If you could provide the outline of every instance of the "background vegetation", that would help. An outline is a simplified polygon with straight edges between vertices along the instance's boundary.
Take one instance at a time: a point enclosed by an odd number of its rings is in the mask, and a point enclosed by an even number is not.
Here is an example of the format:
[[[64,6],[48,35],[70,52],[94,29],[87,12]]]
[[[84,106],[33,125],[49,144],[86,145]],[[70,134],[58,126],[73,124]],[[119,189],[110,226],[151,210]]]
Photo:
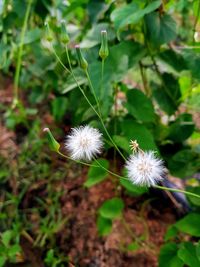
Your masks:
[[[186,197],[182,194],[168,194],[134,186],[126,181],[113,179],[106,171],[83,167],[63,159],[49,151],[48,143],[41,130],[47,125],[62,144],[71,127],[83,124],[89,124],[104,131],[96,115],[85,100],[72,76],[64,68],[69,68],[63,36],[62,20],[66,25],[70,40],[68,44],[69,56],[77,81],[95,107],[95,101],[90,90],[87,77],[79,65],[74,47],[78,42],[89,65],[88,73],[100,103],[103,119],[116,144],[127,157],[130,153],[129,141],[136,139],[143,150],[156,150],[164,160],[169,171],[165,186],[176,187],[200,194],[199,171],[200,167],[200,117],[200,74],[199,37],[200,1],[178,0],[137,0],[129,1],[71,0],[67,1],[55,0],[5,0],[0,2],[0,151],[0,232],[0,266],[135,266],[187,266],[196,267],[200,266],[200,244],[198,240],[200,233],[200,202],[197,198]],[[123,160],[109,141],[100,162],[107,169],[123,172]],[[104,73],[102,77],[102,64],[98,54],[101,41],[101,30],[108,30],[109,57],[105,60]],[[50,32],[45,28],[45,21],[49,24]]]

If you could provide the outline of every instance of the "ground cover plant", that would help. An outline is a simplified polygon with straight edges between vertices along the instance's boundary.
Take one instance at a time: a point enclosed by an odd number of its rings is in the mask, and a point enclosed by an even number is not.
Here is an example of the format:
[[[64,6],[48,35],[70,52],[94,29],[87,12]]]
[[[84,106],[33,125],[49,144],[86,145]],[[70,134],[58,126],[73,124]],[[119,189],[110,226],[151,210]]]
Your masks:
[[[0,89],[0,160],[1,164],[0,175],[0,221],[0,266],[173,266],[200,266],[200,226],[199,200],[200,196],[199,173],[200,159],[199,106],[200,102],[199,85],[199,26],[200,2],[187,0],[171,1],[91,1],[87,0],[71,1],[4,0],[0,5],[0,78],[1,82]]]

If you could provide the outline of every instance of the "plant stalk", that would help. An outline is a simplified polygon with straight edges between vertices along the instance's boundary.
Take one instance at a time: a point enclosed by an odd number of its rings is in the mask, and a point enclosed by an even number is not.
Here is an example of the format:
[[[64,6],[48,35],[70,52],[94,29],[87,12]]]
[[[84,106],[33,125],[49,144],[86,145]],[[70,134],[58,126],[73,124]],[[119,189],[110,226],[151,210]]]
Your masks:
[[[24,39],[27,27],[28,19],[30,14],[32,2],[34,0],[29,0],[28,3],[26,11],[23,25],[20,38],[19,48],[17,56],[17,63],[15,75],[14,80],[14,90],[13,107],[14,107],[18,104],[19,98],[19,80],[21,67],[22,59],[22,55],[24,43]]]

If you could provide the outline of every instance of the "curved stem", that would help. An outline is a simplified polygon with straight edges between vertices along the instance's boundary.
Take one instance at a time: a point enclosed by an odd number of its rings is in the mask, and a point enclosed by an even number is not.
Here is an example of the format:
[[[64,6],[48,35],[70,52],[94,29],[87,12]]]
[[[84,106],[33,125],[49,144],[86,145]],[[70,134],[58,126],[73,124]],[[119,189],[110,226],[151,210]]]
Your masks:
[[[66,155],[65,155],[59,151],[56,152],[63,157],[64,157],[77,163],[79,163],[86,166],[93,167],[98,167],[103,169],[112,175],[120,179],[122,179],[130,181],[129,179],[119,175],[109,170],[102,165],[99,161],[95,159],[95,161],[97,164],[98,165],[94,165],[81,161],[72,159],[72,158]],[[155,185],[152,187],[159,189],[173,192],[177,192],[181,193],[195,197],[200,198],[200,195],[198,195],[194,193],[188,191],[177,189],[165,187],[163,186]]]
[[[72,159],[72,158],[66,155],[59,151],[57,151],[58,154],[65,158],[69,160],[71,160],[77,163],[90,167],[100,167],[95,165],[94,165],[81,161]]]
[[[98,166],[106,171],[112,175],[116,177],[121,179],[125,179],[128,180],[128,178],[125,178],[107,169],[102,165],[101,164],[99,161],[95,160],[95,161],[98,165],[97,168]]]
[[[188,191],[177,189],[165,187],[164,186],[154,185],[153,187],[163,190],[172,191],[170,192],[175,192],[184,193],[184,194],[199,198],[200,198],[200,195],[198,195],[194,193]]]
[[[68,50],[66,45],[66,52],[68,63],[69,63],[70,71],[74,80],[76,83],[79,89],[85,98],[89,105],[98,117],[100,121],[105,132],[113,145],[118,152],[125,161],[126,161],[126,159],[122,152],[120,150],[115,143],[107,130],[103,120],[101,114],[100,115],[93,106],[90,101],[87,97],[85,93],[79,84],[75,76],[71,65],[71,61],[70,60]],[[97,102],[98,104],[98,99]]]
[[[19,48],[17,56],[17,63],[15,75],[14,80],[14,94],[13,105],[16,105],[18,103],[19,85],[19,81],[21,66],[22,59],[22,55],[24,43],[25,32],[26,32],[28,20],[30,13],[31,8],[32,0],[29,0],[28,3],[26,11],[23,25],[20,38]]]

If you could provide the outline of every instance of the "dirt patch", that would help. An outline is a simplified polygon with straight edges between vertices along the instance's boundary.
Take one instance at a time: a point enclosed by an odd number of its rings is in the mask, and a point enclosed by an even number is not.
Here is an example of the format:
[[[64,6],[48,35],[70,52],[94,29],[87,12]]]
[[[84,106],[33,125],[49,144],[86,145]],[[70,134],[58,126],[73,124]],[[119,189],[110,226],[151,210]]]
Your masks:
[[[64,216],[67,216],[68,222],[66,233],[61,233],[60,238],[61,246],[72,262],[82,267],[90,266],[97,267],[121,267],[136,266],[141,267],[145,266],[154,267],[158,266],[157,259],[160,247],[164,241],[164,237],[167,227],[176,220],[176,215],[172,213],[171,202],[164,199],[164,206],[159,211],[154,203],[148,200],[145,196],[137,197],[123,196],[126,206],[123,215],[124,219],[119,219],[114,221],[111,233],[105,237],[99,237],[97,230],[96,223],[98,209],[104,201],[115,196],[116,192],[115,187],[111,180],[107,180],[89,189],[85,189],[82,185],[85,179],[86,170],[84,170],[81,178],[69,179],[64,184],[66,191],[62,198],[63,207],[62,210]],[[127,251],[128,244],[139,240],[140,248],[134,251]]]

